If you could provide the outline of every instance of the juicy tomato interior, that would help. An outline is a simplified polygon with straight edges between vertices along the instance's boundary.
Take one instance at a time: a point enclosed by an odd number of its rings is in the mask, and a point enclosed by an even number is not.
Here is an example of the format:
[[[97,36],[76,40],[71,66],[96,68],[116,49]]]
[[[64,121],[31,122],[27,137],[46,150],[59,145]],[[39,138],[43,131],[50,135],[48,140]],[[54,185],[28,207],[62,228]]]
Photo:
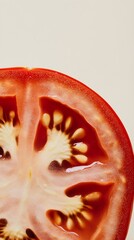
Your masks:
[[[125,240],[128,228],[131,213],[134,190],[134,178],[132,168],[134,171],[134,161],[132,149],[129,139],[125,130],[119,119],[107,103],[100,97],[90,89],[69,77],[53,71],[40,69],[35,69],[31,70],[30,69],[4,69],[0,71],[0,240],[28,240],[32,239],[49,240],[117,240]]]

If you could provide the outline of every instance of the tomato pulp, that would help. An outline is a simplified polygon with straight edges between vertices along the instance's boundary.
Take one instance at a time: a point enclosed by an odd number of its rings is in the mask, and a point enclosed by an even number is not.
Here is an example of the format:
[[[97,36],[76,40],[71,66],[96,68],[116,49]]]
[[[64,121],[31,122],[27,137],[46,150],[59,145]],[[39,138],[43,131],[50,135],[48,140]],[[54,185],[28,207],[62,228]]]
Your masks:
[[[111,108],[101,97],[88,87],[70,77],[55,71],[41,69],[9,68],[11,69],[0,69],[0,239],[11,240],[28,240],[32,239],[49,240],[125,240],[129,224],[131,214],[134,191],[134,158],[129,138],[121,122],[115,113]]]

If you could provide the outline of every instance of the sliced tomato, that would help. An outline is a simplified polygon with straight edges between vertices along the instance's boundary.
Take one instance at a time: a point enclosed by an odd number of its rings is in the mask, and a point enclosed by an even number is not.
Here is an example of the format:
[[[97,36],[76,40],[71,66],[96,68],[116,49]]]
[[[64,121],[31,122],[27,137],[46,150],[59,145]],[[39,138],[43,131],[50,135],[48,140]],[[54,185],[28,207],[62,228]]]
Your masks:
[[[125,240],[129,224],[131,214],[134,191],[134,158],[129,138],[121,122],[115,113],[105,101],[93,91],[81,83],[63,74],[54,71],[43,69],[34,69],[30,70],[22,68],[0,69],[0,239],[17,240],[27,239],[56,240]]]

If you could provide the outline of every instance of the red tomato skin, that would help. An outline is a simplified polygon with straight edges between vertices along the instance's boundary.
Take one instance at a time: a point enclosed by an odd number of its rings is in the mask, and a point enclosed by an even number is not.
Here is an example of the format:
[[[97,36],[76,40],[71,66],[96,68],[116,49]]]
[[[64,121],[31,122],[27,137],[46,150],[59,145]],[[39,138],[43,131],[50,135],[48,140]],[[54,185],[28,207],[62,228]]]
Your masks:
[[[70,94],[69,89],[75,89],[82,94],[98,108],[103,114],[105,118],[110,125],[117,136],[119,142],[124,152],[124,163],[122,171],[125,175],[127,179],[127,186],[126,190],[127,202],[125,200],[122,208],[122,212],[120,218],[120,224],[116,236],[115,240],[124,240],[127,233],[130,220],[132,211],[132,207],[134,194],[134,157],[131,143],[127,133],[122,123],[119,118],[114,111],[105,100],[92,90],[88,87],[74,79],[64,74],[59,73],[59,72],[47,69],[35,68],[31,69],[19,67],[15,68],[10,68],[0,69],[0,84],[4,82],[8,78],[8,81],[13,81],[17,88],[17,82],[21,83],[22,86],[25,86],[27,83],[35,85],[35,92],[37,86],[40,81],[45,81],[50,82],[58,86],[60,83],[63,87],[63,91],[65,90],[67,94]],[[69,84],[71,79],[71,85]]]

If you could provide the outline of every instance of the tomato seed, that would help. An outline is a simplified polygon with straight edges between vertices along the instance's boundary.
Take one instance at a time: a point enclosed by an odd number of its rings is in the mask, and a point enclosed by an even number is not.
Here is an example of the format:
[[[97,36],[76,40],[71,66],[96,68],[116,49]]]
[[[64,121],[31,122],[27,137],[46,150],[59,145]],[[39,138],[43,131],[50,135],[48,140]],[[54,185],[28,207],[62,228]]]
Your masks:
[[[50,121],[50,115],[48,113],[44,113],[42,117],[42,123],[45,127],[49,127]]]
[[[92,220],[92,215],[86,211],[82,211],[81,214],[85,219],[89,221]]]
[[[82,138],[85,136],[85,130],[82,128],[78,128],[73,134],[71,138],[71,139],[75,139]]]
[[[102,194],[100,193],[102,192],[91,192],[93,193],[89,193],[85,198],[85,200],[90,201],[96,201],[100,199]]]
[[[65,126],[65,131],[66,131],[71,127],[72,119],[73,118],[69,117],[66,119]]]
[[[54,222],[58,225],[60,225],[62,222],[62,220],[59,214],[57,213],[59,212],[54,212]]]
[[[4,156],[6,160],[7,159],[11,159],[11,156],[9,152],[7,151]]]
[[[88,147],[85,143],[81,142],[76,144],[73,146],[73,149],[77,150],[82,153],[86,153],[88,149]]]
[[[3,149],[4,148],[0,147],[0,159],[3,157],[4,153]]]
[[[80,217],[76,216],[77,221],[79,226],[81,227],[79,228],[84,228],[85,226],[84,220],[83,222],[82,219]]]
[[[54,127],[61,123],[63,120],[63,116],[61,112],[57,111],[55,111],[53,116],[54,126]]]
[[[8,222],[5,218],[1,218],[0,221],[0,227],[5,227],[6,226]]]
[[[48,169],[52,171],[59,171],[61,168],[60,163],[59,165],[58,161],[55,160],[53,161],[49,164]]]
[[[26,233],[28,237],[33,239],[37,239],[36,235],[35,234],[31,229],[27,228],[26,231]]]
[[[77,159],[77,161],[83,164],[85,164],[86,163],[88,159],[87,156],[86,156],[82,154],[78,154],[73,156]]]
[[[66,224],[66,226],[68,230],[72,230],[74,227],[74,222],[71,217],[68,217]]]

